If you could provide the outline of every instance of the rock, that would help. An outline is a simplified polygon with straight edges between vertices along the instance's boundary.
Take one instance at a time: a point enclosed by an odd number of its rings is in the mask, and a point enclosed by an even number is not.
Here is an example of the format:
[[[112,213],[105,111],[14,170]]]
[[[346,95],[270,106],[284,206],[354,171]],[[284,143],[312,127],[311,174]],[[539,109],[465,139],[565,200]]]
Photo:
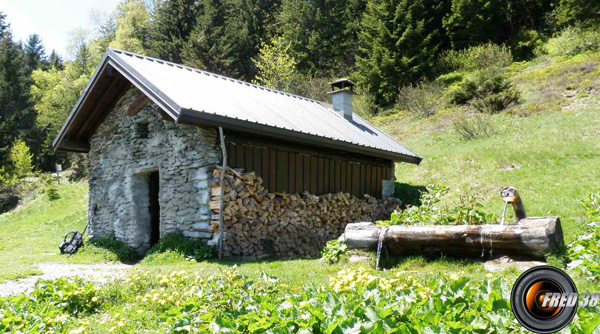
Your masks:
[[[527,270],[532,267],[543,265],[547,265],[546,262],[537,261],[521,260],[516,260],[506,256],[501,257],[486,261],[483,263],[483,267],[488,271],[492,272],[501,271],[510,268],[515,268],[521,271]]]
[[[349,261],[350,263],[361,262],[369,262],[371,258],[368,256],[360,255],[356,255],[354,254],[350,256]]]

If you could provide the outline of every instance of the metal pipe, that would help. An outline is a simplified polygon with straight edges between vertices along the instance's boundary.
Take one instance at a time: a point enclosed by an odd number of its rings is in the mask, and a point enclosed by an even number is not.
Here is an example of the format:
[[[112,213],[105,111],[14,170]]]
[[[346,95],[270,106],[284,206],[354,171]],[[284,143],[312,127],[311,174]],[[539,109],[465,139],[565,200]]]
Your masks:
[[[224,229],[224,214],[223,216],[224,208],[224,181],[226,172],[227,160],[227,155],[225,142],[225,138],[222,127],[219,127],[220,142],[222,154],[223,161],[222,162],[222,169],[220,179],[220,201],[219,222],[219,226],[218,251],[218,258],[220,259],[222,258],[224,239],[223,241]]]
[[[505,203],[511,203],[512,206],[515,212],[515,216],[518,224],[518,222],[526,217],[525,209],[521,198],[516,188],[511,186],[507,186],[501,190],[500,194],[502,198]],[[504,217],[504,212],[502,216]],[[506,204],[505,209],[506,211]]]

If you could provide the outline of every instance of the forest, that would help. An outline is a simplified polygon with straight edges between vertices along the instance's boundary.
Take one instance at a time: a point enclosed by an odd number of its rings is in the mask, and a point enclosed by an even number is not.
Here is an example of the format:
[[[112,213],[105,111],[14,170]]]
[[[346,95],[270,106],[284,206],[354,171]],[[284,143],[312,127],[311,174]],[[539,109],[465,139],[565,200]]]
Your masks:
[[[507,63],[533,58],[543,43],[568,27],[595,27],[600,7],[599,1],[571,0],[346,0],[122,0],[112,13],[91,13],[94,29],[87,31],[79,29],[73,32],[68,54],[62,57],[55,51],[48,52],[39,36],[33,33],[26,41],[15,41],[11,33],[10,18],[0,11],[0,181],[4,188],[16,179],[34,171],[52,171],[56,162],[71,166],[80,173],[85,173],[85,158],[52,151],[51,144],[64,120],[83,90],[95,68],[108,47],[126,50],[175,62],[320,100],[326,100],[327,84],[334,79],[347,76],[358,84],[355,110],[364,117],[411,105],[412,98],[405,88],[418,87],[437,77],[453,80],[452,73],[469,62],[466,50],[479,47],[486,56],[497,50],[501,56],[508,55]],[[508,89],[499,101],[489,101],[487,108],[514,99]],[[471,97],[455,93],[452,101],[459,103]],[[495,83],[501,90],[510,86],[498,78]]]

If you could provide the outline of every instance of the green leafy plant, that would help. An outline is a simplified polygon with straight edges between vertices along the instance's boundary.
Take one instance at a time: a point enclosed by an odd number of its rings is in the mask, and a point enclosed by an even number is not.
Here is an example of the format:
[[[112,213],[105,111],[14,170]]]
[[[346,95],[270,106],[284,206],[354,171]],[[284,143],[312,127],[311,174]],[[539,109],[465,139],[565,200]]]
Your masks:
[[[103,258],[108,261],[134,262],[140,257],[134,249],[128,246],[123,242],[118,240],[112,235],[110,236],[89,238],[91,239],[84,241],[84,246],[79,253],[86,254],[90,254],[99,255]]]
[[[571,261],[568,265],[569,269],[586,277],[596,281],[600,280],[600,192],[594,192],[581,202],[587,211],[589,218],[585,233],[579,237],[569,245],[569,257]]]
[[[321,252],[321,256],[323,260],[331,264],[337,263],[344,257],[345,257],[348,251],[348,248],[344,240],[337,239],[328,241],[326,245]]]
[[[575,56],[575,55],[590,51],[596,51],[600,50],[600,33],[595,29],[586,29],[576,26],[572,26],[564,29],[554,37],[549,39],[546,43],[539,46],[535,51],[539,55],[562,56]]]
[[[47,195],[50,200],[56,200],[60,198],[60,195],[58,191],[58,187],[56,178],[51,174],[47,173],[43,173],[39,176],[39,180],[42,185],[43,185],[44,191]]]
[[[281,36],[271,38],[270,42],[261,41],[260,49],[258,59],[251,59],[258,70],[256,77],[255,83],[271,88],[279,90],[289,91],[294,81],[298,76],[296,69],[297,61],[289,54],[290,44]]]
[[[406,209],[402,211],[392,213],[390,221],[379,221],[378,224],[383,225],[446,225],[477,224],[492,223],[495,218],[490,214],[485,213],[482,209],[482,205],[477,200],[477,198],[469,194],[461,196],[458,204],[451,208],[441,206],[440,203],[443,198],[448,192],[449,188],[444,185],[428,185],[425,191],[420,191],[421,195],[421,206],[410,206]]]
[[[445,101],[445,97],[443,93],[443,88],[440,84],[427,82],[422,82],[417,84],[404,86],[400,89],[398,102],[400,107],[411,112],[414,115],[420,118],[424,118],[432,116],[439,112],[443,108]]]
[[[481,112],[493,114],[503,110],[512,104],[518,102],[520,98],[520,93],[502,74],[492,71],[478,71],[466,77],[462,82],[458,84],[450,91],[451,101],[456,104],[463,105],[467,104],[472,106],[477,110]]]
[[[507,46],[490,43],[480,45],[461,50],[447,50],[440,55],[438,61],[438,65],[444,72],[461,71],[468,72],[493,69],[497,69],[505,67],[511,64],[512,60],[511,52]]]
[[[13,176],[18,179],[24,177],[28,175],[32,172],[33,168],[32,161],[32,155],[30,152],[29,148],[21,138],[17,138],[13,143],[10,149],[9,154],[9,160],[11,163],[12,168],[11,171]]]
[[[163,236],[158,243],[149,250],[147,256],[143,259],[144,263],[163,263],[164,260],[168,261],[179,258],[187,260],[200,261],[213,257],[213,247],[207,245],[205,241],[199,239],[189,238],[185,237],[181,231],[175,232],[169,233]]]
[[[100,303],[97,295],[98,291],[94,284],[76,278],[70,279],[43,280],[37,282],[33,291],[29,294],[16,295],[5,298],[0,298],[0,332],[58,332],[65,324],[71,316],[84,316],[96,311]]]
[[[528,59],[534,56],[535,50],[539,48],[543,45],[543,37],[539,34],[537,30],[531,29],[527,29],[523,26],[517,33],[510,41],[510,46],[515,59],[519,60],[523,60]]]
[[[322,286],[307,285],[290,290],[276,278],[262,272],[255,280],[241,274],[236,269],[227,270],[208,276],[201,272],[190,272],[183,270],[154,272],[136,270],[97,289],[90,283],[72,281],[42,282],[31,295],[21,295],[0,299],[0,330],[18,332],[134,332],[143,329],[154,332],[184,333],[193,332],[248,333],[446,333],[516,333],[525,331],[514,319],[509,302],[512,279],[488,276],[478,282],[456,273],[414,277],[405,271],[389,272],[385,274],[363,267],[340,270],[329,278],[329,284]],[[571,333],[590,333],[597,325],[597,318],[590,313],[597,310],[581,310],[571,326]]]
[[[492,134],[496,132],[496,130],[489,115],[481,114],[473,114],[475,115],[464,114],[454,119],[452,124],[455,131],[463,140],[468,140],[487,136]]]
[[[459,222],[467,225],[486,224],[494,220],[494,216],[483,211],[483,206],[473,194],[467,193],[460,196],[459,199],[459,204],[453,208],[452,213],[454,217],[454,221]]]

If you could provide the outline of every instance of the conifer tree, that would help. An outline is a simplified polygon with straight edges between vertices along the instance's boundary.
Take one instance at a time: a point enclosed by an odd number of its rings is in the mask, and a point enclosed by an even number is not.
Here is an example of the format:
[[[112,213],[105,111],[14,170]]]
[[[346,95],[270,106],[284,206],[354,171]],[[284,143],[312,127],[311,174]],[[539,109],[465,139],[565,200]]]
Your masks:
[[[452,44],[453,49],[461,49],[477,45],[481,43],[490,41],[498,43],[501,43],[508,38],[506,30],[508,24],[507,19],[509,8],[509,4],[508,0],[452,0],[451,7],[451,11],[444,20],[444,26],[447,31]]]
[[[246,80],[252,80],[256,72],[256,68],[251,60],[257,56],[261,39],[266,39],[271,34],[274,23],[274,15],[279,5],[279,0],[203,0],[200,5],[196,19],[196,24],[184,49],[183,57],[184,63],[210,71]]]
[[[433,61],[446,42],[441,20],[446,10],[446,3],[433,0],[377,0],[368,2],[362,23],[363,29],[359,36],[360,42],[357,64],[359,68],[357,75],[361,84],[374,99],[375,103],[380,106],[387,106],[396,103],[398,90],[401,85],[416,81],[430,74],[432,69]]]
[[[151,53],[160,58],[178,63],[183,63],[182,53],[185,46],[196,23],[196,18],[199,11],[199,7],[196,0],[167,0],[159,3],[156,11],[152,28],[150,45]]]
[[[240,34],[229,36],[228,31],[231,27],[226,27],[228,8],[230,4],[220,0],[203,0],[200,6],[199,14],[196,19],[197,23],[190,35],[189,41],[184,48],[184,63],[205,70],[229,76],[236,77],[240,76],[239,68],[236,63],[235,46]]]
[[[26,44],[24,45],[25,59],[25,72],[28,77],[33,70],[41,68],[47,66],[48,63],[46,59],[45,50],[41,39],[38,34],[33,34],[29,36]]]
[[[354,63],[353,53],[356,49],[357,34],[360,27],[356,24],[360,19],[366,0],[320,0],[316,1],[294,0],[285,0],[282,5],[282,11],[280,17],[283,35],[291,45],[290,53],[298,62],[298,69],[303,73],[309,73],[323,75],[340,75],[353,67]]]
[[[31,128],[32,124],[29,120],[31,114],[28,78],[25,72],[25,60],[23,51],[19,44],[13,41],[10,26],[6,21],[6,16],[0,11],[0,165],[6,164],[8,156],[9,149],[14,139],[26,133]]]
[[[48,58],[49,67],[52,68],[59,69],[57,70],[62,70],[64,67],[62,63],[63,63],[63,61],[60,55],[53,49],[49,57]]]

